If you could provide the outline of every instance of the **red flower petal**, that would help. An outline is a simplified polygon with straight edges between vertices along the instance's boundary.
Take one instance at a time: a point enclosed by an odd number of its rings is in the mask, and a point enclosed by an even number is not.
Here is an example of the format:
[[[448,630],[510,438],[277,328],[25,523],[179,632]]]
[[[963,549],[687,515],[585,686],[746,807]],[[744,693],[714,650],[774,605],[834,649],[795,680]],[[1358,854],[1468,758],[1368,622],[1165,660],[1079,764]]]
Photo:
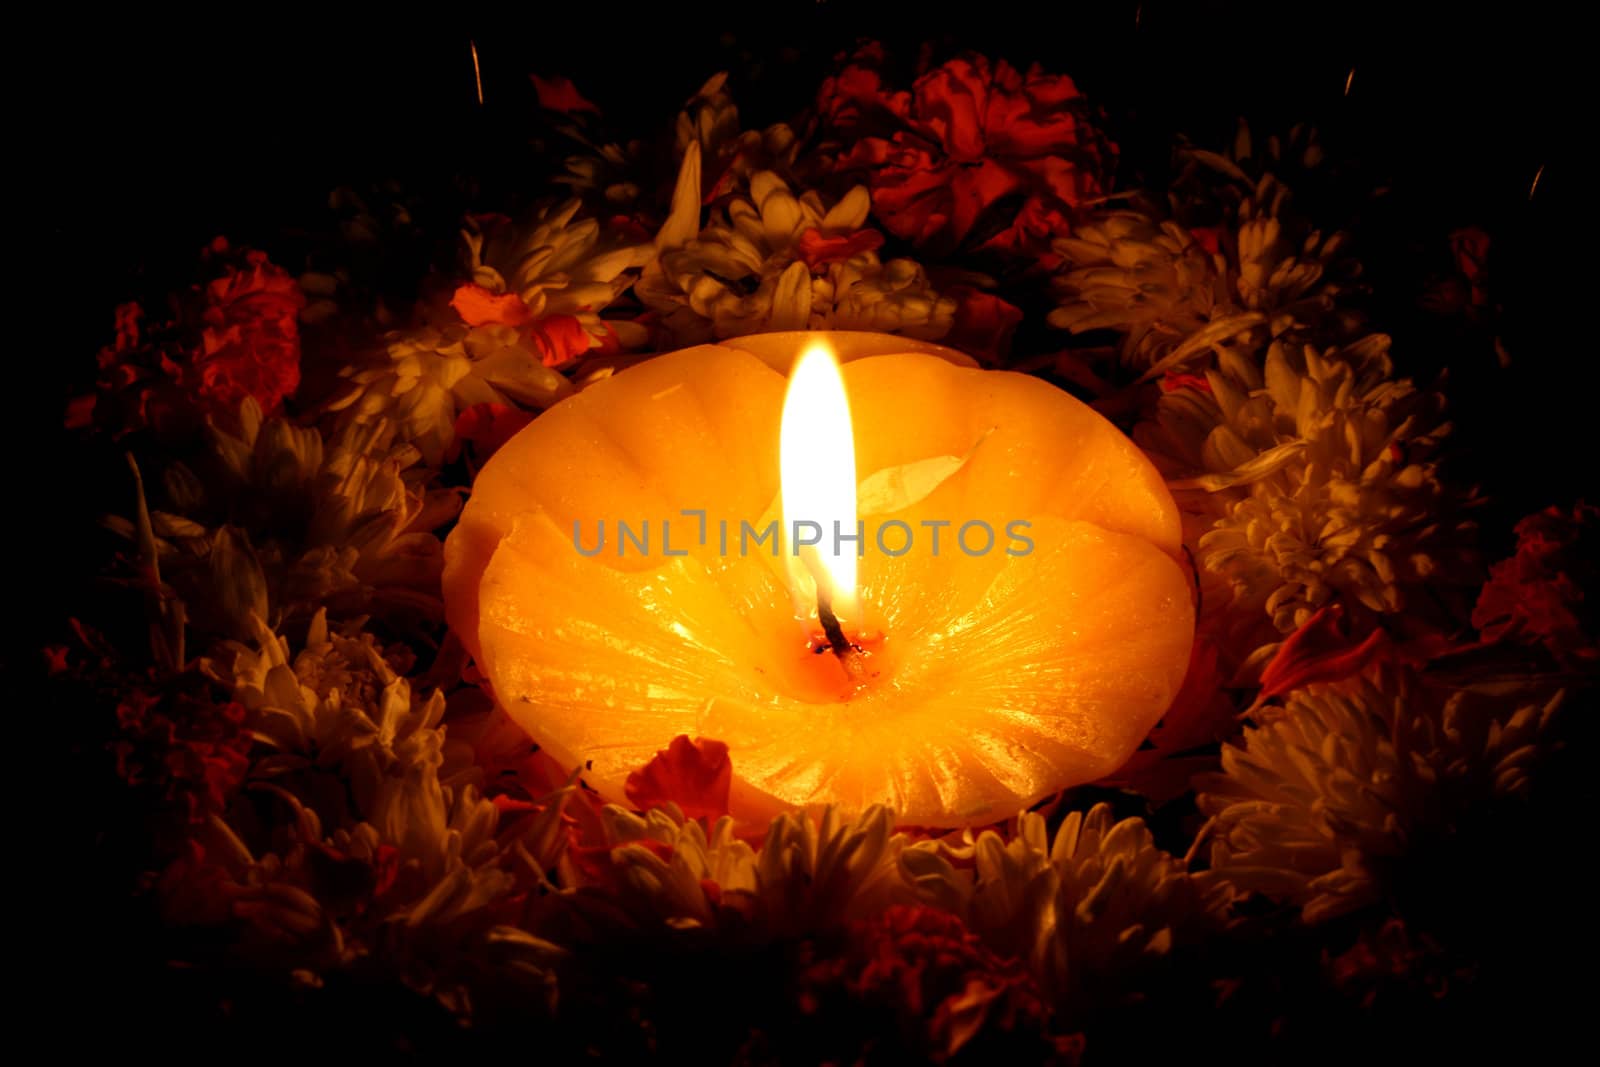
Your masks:
[[[1094,125],[1091,114],[1070,78],[1043,74],[1035,67],[1024,77],[1003,61],[992,65],[982,56],[957,57],[917,79],[910,94],[884,92],[874,70],[857,70],[829,81],[819,99],[819,107],[849,144],[839,161],[840,170],[859,172],[871,189],[875,217],[894,235],[938,251],[970,244],[1037,262],[1047,256],[1049,239],[1065,232],[1072,212],[1085,202],[1103,196],[1116,149]],[[867,116],[893,117],[895,121],[867,121]]]
[[[566,113],[587,112],[599,115],[601,109],[582,96],[570,79],[559,76],[547,79],[533,74],[531,78],[534,85],[540,108]]]
[[[530,340],[540,353],[542,361],[546,367],[559,368],[569,364],[591,348],[593,340],[576,317],[569,315],[550,315],[535,321],[530,328]]]
[[[1482,307],[1488,304],[1489,298],[1486,286],[1487,268],[1491,243],[1490,235],[1478,227],[1466,227],[1450,234],[1449,239],[1458,272],[1468,281],[1473,306]]]
[[[1522,519],[1516,526],[1517,546],[1514,556],[1493,565],[1470,618],[1486,642],[1510,641],[1541,646],[1567,665],[1600,661],[1600,611],[1594,590],[1600,583],[1600,573],[1595,564],[1594,542],[1600,527],[1600,509],[1580,502],[1572,508],[1551,507]]]
[[[868,112],[885,106],[880,70],[886,59],[881,43],[869,41],[860,45],[847,61],[842,52],[835,60],[842,65],[838,74],[825,79],[818,93],[816,111],[829,122],[842,128],[851,128],[862,120],[864,111]]]
[[[300,381],[300,343],[297,317],[306,300],[294,278],[259,251],[243,251],[241,267],[238,256],[203,289],[206,301],[199,347],[192,357],[192,375],[179,365],[175,376],[192,387],[210,410],[232,415],[246,397],[253,397],[268,415],[278,412],[284,399],[294,392]],[[212,245],[213,256],[230,255],[227,243],[219,237]],[[119,345],[122,340],[122,322],[119,314]],[[137,337],[136,321],[128,324]]]
[[[951,157],[958,160],[975,161],[983,158],[985,149],[984,126],[989,108],[988,87],[990,73],[987,59],[980,57],[957,58],[919,78],[912,88],[916,109],[924,126],[936,135]]]
[[[380,897],[393,887],[400,871],[400,856],[397,848],[390,844],[380,844],[377,849],[373,858],[373,863],[376,873],[376,879],[373,891],[374,897]]]
[[[519,327],[528,323],[531,318],[529,310],[519,295],[514,293],[495,294],[476,284],[470,283],[458,287],[450,303],[469,326],[499,325]]]
[[[506,442],[532,420],[533,414],[508,405],[493,403],[471,405],[458,415],[455,424],[455,431],[459,440],[471,447],[474,459],[480,464],[484,462]]]
[[[983,362],[997,363],[1009,347],[1011,337],[1022,318],[1021,310],[999,297],[968,285],[956,284],[943,291],[958,301],[951,330],[943,342],[969,353]]]
[[[687,817],[715,819],[727,814],[731,787],[732,767],[727,747],[723,742],[707,739],[692,740],[686,735],[679,735],[662,751],[641,769],[630,774],[625,785],[626,798],[640,811],[674,802]]]
[[[584,878],[592,884],[614,884],[611,877],[613,873],[612,848],[604,844],[596,845],[581,844],[575,834],[569,842],[568,854]],[[635,847],[645,849],[662,860],[670,860],[674,851],[673,846],[655,839],[645,837],[620,844],[618,848]]]
[[[1221,232],[1220,227],[1194,227],[1189,232],[1197,244],[1209,254],[1214,255],[1219,251],[1221,239]]]
[[[620,338],[613,327],[609,323],[601,322],[606,334],[595,347],[600,356],[615,356],[623,353],[623,346]]]
[[[1170,393],[1186,388],[1209,394],[1213,391],[1209,381],[1204,375],[1186,372],[1169,371],[1160,380],[1159,384],[1163,393]]]
[[[72,430],[85,428],[93,424],[95,410],[98,397],[92,394],[71,398],[68,402],[64,419],[64,428]]]
[[[874,251],[883,245],[885,239],[881,233],[870,229],[863,229],[848,235],[826,235],[816,228],[810,228],[803,233],[797,243],[800,256],[810,270],[815,271],[829,263],[845,261],[860,253]]]
[[[1260,698],[1264,700],[1319,682],[1332,682],[1357,675],[1390,648],[1387,635],[1383,630],[1375,630],[1359,643],[1342,631],[1343,607],[1335,602],[1320,609],[1285,641],[1262,673]]]
[[[611,231],[617,235],[635,243],[643,244],[651,242],[654,236],[652,231],[642,224],[637,217],[619,214],[612,216],[607,225]]]

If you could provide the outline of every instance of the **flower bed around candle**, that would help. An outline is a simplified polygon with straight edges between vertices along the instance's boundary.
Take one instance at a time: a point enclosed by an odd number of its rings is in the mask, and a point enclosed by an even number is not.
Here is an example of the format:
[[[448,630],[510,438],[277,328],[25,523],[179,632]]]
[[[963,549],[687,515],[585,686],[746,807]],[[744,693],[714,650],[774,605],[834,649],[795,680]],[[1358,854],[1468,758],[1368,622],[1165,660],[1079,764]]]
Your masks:
[[[1568,706],[1591,698],[1596,665],[1591,506],[1483,507],[1437,387],[1404,377],[1366,315],[1393,313],[1397,262],[1363,275],[1349,234],[1351,171],[1327,182],[1315,133],[1241,134],[1224,149],[1119,153],[1070,79],[966,55],[899,78],[881,47],[839,56],[812,109],[764,129],[742,129],[727,76],[714,76],[653,141],[614,131],[564,78],[523,85],[539,117],[493,103],[482,117],[510,144],[538,143],[560,197],[529,174],[417,196],[390,185],[335,192],[328,217],[260,251],[212,242],[195,278],[166,278],[122,308],[67,417],[107,475],[108,595],[70,598],[43,662],[80,752],[93,818],[59,820],[117,866],[109,915],[151,951],[98,999],[173,1038],[199,1012],[299,1052],[349,1000],[436,1009],[361,1013],[386,1039],[429,1013],[478,1052],[491,1035],[552,1060],[754,1062],[1179,1060],[1215,1031],[1240,1062],[1331,1058],[1329,1039],[1380,1049],[1365,1021],[1415,1020],[1482,981],[1501,1020],[1507,992],[1552,1018],[1564,971],[1522,953],[1542,935],[1563,954],[1584,882],[1564,868],[1583,773]],[[1426,314],[1450,315],[1450,346],[1476,336],[1503,371],[1500,238],[1474,228],[1406,250],[1443,249]],[[195,1002],[172,999],[155,974],[184,974]]]

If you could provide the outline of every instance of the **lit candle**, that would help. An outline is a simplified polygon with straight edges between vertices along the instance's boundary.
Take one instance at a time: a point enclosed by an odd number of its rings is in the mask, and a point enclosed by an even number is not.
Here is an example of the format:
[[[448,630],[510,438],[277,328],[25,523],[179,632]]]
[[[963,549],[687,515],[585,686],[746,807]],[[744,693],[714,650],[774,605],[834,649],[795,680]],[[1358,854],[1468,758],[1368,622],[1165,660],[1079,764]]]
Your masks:
[[[880,334],[812,333],[743,338],[657,357],[563,401],[535,420],[487,463],[445,551],[448,618],[481,665],[501,705],[548,752],[612,800],[623,801],[625,780],[680,734],[722,740],[732,753],[734,814],[756,820],[790,805],[889,803],[904,823],[951,827],[1001,820],[1052,792],[1115,771],[1159,719],[1183,680],[1194,622],[1175,506],[1160,477],[1138,449],[1104,419],[1060,390],[1027,375],[979,370],[951,351]]]
[[[855,452],[848,400],[838,367],[825,342],[810,345],[793,369],[783,410],[780,438],[780,480],[783,520],[781,531],[792,543],[792,551],[785,553],[791,586],[803,612],[808,599],[813,603],[830,650],[845,659],[853,644],[843,633],[840,616],[860,623],[855,604],[858,541],[841,539],[834,531],[846,531],[857,537]],[[804,523],[814,524],[820,544],[801,544],[796,534]]]

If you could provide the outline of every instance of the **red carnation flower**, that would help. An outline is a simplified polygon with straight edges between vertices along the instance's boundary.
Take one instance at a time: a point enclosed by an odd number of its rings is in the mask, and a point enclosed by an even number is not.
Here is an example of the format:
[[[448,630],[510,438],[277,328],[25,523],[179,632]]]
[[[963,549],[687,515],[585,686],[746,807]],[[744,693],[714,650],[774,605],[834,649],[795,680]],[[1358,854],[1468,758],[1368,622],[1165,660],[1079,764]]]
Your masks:
[[[877,102],[899,122],[888,136],[862,136],[840,162],[842,167],[864,170],[878,217],[893,234],[939,251],[961,245],[1025,255],[1042,254],[1052,237],[1067,232],[1073,213],[1086,202],[1104,194],[1116,150],[1093,123],[1087,105],[1069,77],[1043,74],[1036,66],[1024,76],[1003,61],[993,65],[981,55],[955,59],[917,79],[910,93],[878,94]],[[835,80],[823,102],[825,114],[860,116],[875,90],[874,75],[861,71]]]
[[[1363,931],[1356,942],[1338,956],[1324,950],[1322,963],[1337,989],[1370,1008],[1381,1000],[1390,1002],[1390,1007],[1413,1006],[1448,996],[1453,986],[1473,981],[1476,968],[1451,958],[1441,945],[1426,934],[1412,931],[1398,918],[1388,918],[1378,929]]]
[[[115,436],[152,426],[160,431],[184,421],[185,397],[174,381],[182,367],[169,358],[162,343],[151,337],[152,333],[170,334],[173,328],[170,324],[157,325],[153,330],[145,323],[147,312],[137,301],[120,305],[115,311],[115,341],[96,354],[99,371],[95,392],[70,399],[64,423],[68,429],[86,429],[99,424]]]
[[[200,346],[193,358],[193,381],[204,406],[216,413],[232,415],[247,396],[255,399],[267,414],[275,413],[300,384],[300,344],[297,317],[306,300],[294,278],[259,251],[245,251],[241,265],[228,265],[223,275],[206,286]],[[228,243],[219,237],[212,247],[213,254],[228,255]]]
[[[1588,594],[1596,588],[1596,547],[1600,509],[1580,502],[1570,510],[1554,506],[1524,518],[1514,527],[1518,540],[1515,555],[1493,566],[1472,615],[1472,622],[1486,641],[1508,641],[1542,646],[1564,665],[1593,664],[1600,656],[1596,604]]]
[[[148,790],[181,822],[194,824],[222,811],[243,780],[248,767],[249,736],[241,729],[246,715],[242,705],[181,692],[166,697],[137,689],[121,700],[116,713],[120,736],[112,746],[119,776],[128,784]]]
[[[233,252],[224,238],[214,240],[206,256],[224,263],[220,277],[173,295],[171,316],[155,316],[138,303],[126,303],[116,310],[116,340],[98,353],[99,373],[93,393],[71,399],[65,416],[68,429],[98,426],[116,436],[147,429],[172,438],[195,429],[207,415],[233,416],[245,397],[253,397],[266,413],[275,413],[299,385],[301,351],[297,317],[306,300],[294,278],[256,251]]]
[[[847,60],[842,52],[835,57],[841,68],[838,73],[825,79],[818,93],[817,112],[829,126],[841,131],[853,130],[863,118],[863,112],[870,113],[882,107],[885,97],[881,72],[886,60],[885,50],[879,41],[863,43]]]

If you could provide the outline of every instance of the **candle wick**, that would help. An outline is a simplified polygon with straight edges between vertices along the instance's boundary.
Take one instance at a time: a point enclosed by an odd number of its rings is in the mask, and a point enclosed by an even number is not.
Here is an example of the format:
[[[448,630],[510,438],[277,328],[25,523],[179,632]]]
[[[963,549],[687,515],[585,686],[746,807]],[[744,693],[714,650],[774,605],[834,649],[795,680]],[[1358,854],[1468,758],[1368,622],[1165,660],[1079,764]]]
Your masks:
[[[858,650],[846,637],[840,623],[831,606],[831,596],[824,583],[818,582],[818,614],[830,648],[841,660],[846,660]]]

